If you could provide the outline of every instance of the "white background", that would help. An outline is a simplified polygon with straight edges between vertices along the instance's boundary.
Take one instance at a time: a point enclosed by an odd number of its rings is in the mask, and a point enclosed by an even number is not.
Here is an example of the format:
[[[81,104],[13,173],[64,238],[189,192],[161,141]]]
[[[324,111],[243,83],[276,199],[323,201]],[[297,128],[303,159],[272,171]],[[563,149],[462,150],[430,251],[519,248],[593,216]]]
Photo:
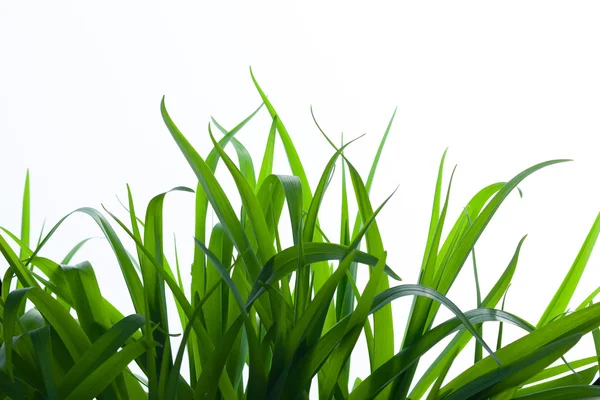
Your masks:
[[[472,194],[489,183],[503,181],[535,163],[554,158],[574,158],[575,162],[547,168],[522,183],[524,198],[511,194],[476,247],[484,296],[509,262],[519,238],[529,233],[509,295],[506,308],[535,324],[566,273],[600,208],[598,143],[600,94],[600,5],[596,2],[342,2],[211,2],[101,2],[48,2],[3,2],[0,6],[0,225],[19,231],[21,193],[26,169],[31,168],[34,237],[45,217],[50,225],[75,207],[104,205],[124,216],[114,196],[126,199],[125,184],[131,184],[140,214],[151,197],[176,185],[196,186],[194,177],[162,122],[158,108],[162,94],[175,121],[204,157],[212,147],[206,129],[211,115],[230,129],[261,103],[249,76],[249,65],[283,119],[304,161],[313,189],[332,151],[312,122],[309,110],[311,103],[322,126],[333,137],[367,135],[347,151],[365,178],[380,138],[395,107],[398,111],[372,191],[374,204],[383,200],[397,185],[401,187],[378,219],[392,267],[408,282],[415,282],[426,237],[436,172],[442,151],[449,146],[446,180],[453,165],[458,163],[448,217],[453,221]],[[118,267],[106,242],[97,239],[85,247],[76,261],[88,259],[94,264],[104,295],[126,311],[132,311]],[[167,229],[178,234],[182,265],[189,266],[192,252],[193,195],[176,193],[166,201]],[[59,258],[82,237],[101,234],[85,216],[75,216],[64,225],[43,254]],[[259,165],[270,122],[264,109],[239,135]],[[320,216],[327,233],[336,238],[339,228],[339,168]],[[471,266],[468,262],[449,296],[464,310],[476,307]],[[574,307],[600,284],[599,257],[592,258],[573,302]],[[409,300],[395,304],[397,339],[402,336]],[[362,346],[357,352],[352,376],[366,376],[366,354]],[[281,174],[289,171],[281,156],[274,169]],[[467,351],[452,376],[472,360]],[[580,352],[592,351],[592,339],[585,337]],[[489,343],[495,343],[494,327],[487,329]],[[520,332],[507,328],[507,336],[516,337]]]

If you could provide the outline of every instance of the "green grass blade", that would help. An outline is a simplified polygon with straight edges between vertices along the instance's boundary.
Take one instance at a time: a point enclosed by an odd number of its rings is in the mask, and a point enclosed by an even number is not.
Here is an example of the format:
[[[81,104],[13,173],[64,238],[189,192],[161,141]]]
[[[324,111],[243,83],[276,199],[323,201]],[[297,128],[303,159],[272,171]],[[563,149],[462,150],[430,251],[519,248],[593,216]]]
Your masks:
[[[276,127],[283,144],[291,168],[294,175],[298,177],[301,181],[304,189],[304,204],[310,204],[312,197],[312,193],[309,186],[307,177],[296,149],[291,139],[289,134],[282,121],[264,92],[259,85],[250,69],[251,77],[260,96],[271,116],[275,121]]]
[[[577,373],[578,374],[570,374],[560,378],[550,381],[520,389],[516,393],[516,397],[521,397],[527,395],[559,387],[581,385],[590,385],[598,370],[598,366],[593,366]]]
[[[196,308],[193,313],[190,320],[186,325],[178,351],[172,368],[169,375],[164,395],[167,399],[178,399],[178,383],[180,379],[180,371],[183,360],[185,348],[189,338],[189,336],[192,331],[193,323],[194,321],[202,311],[203,304],[199,304]]]
[[[220,377],[226,364],[227,358],[233,347],[234,343],[240,332],[243,320],[240,316],[229,328],[218,345],[210,356],[208,361],[201,374],[194,392],[194,400],[207,399],[215,398],[218,388],[219,377]]]
[[[149,362],[154,364],[150,366],[150,397],[155,398],[161,392],[155,371],[161,371],[163,364],[166,369],[166,374],[158,374],[165,379],[172,364],[172,359],[170,351],[170,340],[168,335],[169,329],[164,281],[157,269],[147,257],[138,252],[144,285],[144,296],[148,306],[146,335],[149,335],[149,323],[158,324],[159,329],[153,330],[152,339],[159,345],[149,349]],[[165,259],[163,249],[163,208],[166,195],[172,192],[183,192],[194,193],[191,189],[184,187],[175,187],[169,191],[159,194],[151,199],[146,210],[143,239],[144,239],[144,246],[151,254],[161,268],[168,272],[168,265]],[[130,203],[132,225],[135,233],[137,226],[130,190],[128,191]]]
[[[583,334],[577,333],[550,343],[539,348],[526,355],[515,362],[508,363],[486,374],[473,379],[466,383],[456,390],[451,392],[443,391],[442,395],[444,399],[451,400],[462,400],[484,398],[488,398],[492,396],[503,392],[521,384],[553,362],[573,347],[581,338]]]
[[[561,387],[517,398],[520,400],[563,400],[568,399],[591,400],[600,398],[600,387],[596,386],[572,386],[568,387]]]
[[[466,233],[469,227],[467,215],[472,221],[476,218],[487,203],[495,194],[505,186],[504,181],[486,186],[475,194],[470,200],[464,208],[465,212],[460,214],[459,218],[455,222],[439,251],[436,268],[436,282],[440,282],[443,268],[447,263],[449,258]],[[430,323],[432,317],[431,313],[427,322]]]
[[[557,316],[565,312],[577,286],[584,271],[600,232],[600,213],[599,213],[574,262],[547,308],[540,319],[537,326],[541,327]]]
[[[499,359],[505,364],[509,364],[519,360],[538,349],[551,343],[573,334],[585,334],[600,325],[600,304],[594,304],[594,305],[568,315],[562,318],[555,320],[536,330],[524,337],[498,350],[496,354]],[[496,369],[497,365],[490,357],[486,357],[474,366],[466,370],[460,375],[447,384],[442,390],[442,394],[453,392],[467,383]]]
[[[597,357],[588,357],[578,360],[569,362],[569,367],[565,364],[561,364],[553,367],[548,368],[541,372],[536,375],[527,381],[522,384],[527,385],[535,383],[544,380],[550,379],[569,371],[571,371],[571,369],[584,367],[594,363],[597,361]]]
[[[60,263],[61,264],[70,264],[72,260],[81,249],[86,243],[94,238],[90,237],[82,240],[75,245],[67,254]]]
[[[468,343],[472,337],[468,331],[461,331],[440,354],[423,375],[411,391],[409,398],[417,399],[422,397],[426,391],[441,373],[445,368],[449,368],[453,361],[456,354],[460,353]],[[507,267],[499,278],[486,297],[482,300],[480,308],[494,308],[506,292],[510,284],[515,272],[521,248],[527,236],[524,236],[519,242],[515,251]],[[500,322],[501,327],[504,322]],[[500,349],[499,345],[496,350]]]
[[[204,191],[201,183],[198,183],[196,192],[195,211],[195,231],[194,236],[204,242],[206,239],[206,229],[208,206],[209,201]],[[192,269],[192,304],[196,306],[195,302],[196,294],[203,296],[206,290],[206,284],[205,280],[206,266],[203,253],[194,245],[194,259]],[[221,147],[225,147],[229,142],[258,112],[263,107],[262,103],[257,109],[222,138],[218,141]],[[216,148],[213,148],[210,152],[206,159],[206,163],[214,175],[216,170],[220,156]],[[194,352],[193,357],[199,360],[199,356],[193,347]],[[192,339],[195,334],[191,333]]]
[[[259,259],[267,260],[273,256],[275,252],[274,246],[270,236],[266,221],[262,210],[253,188],[224,151],[219,145],[213,136],[209,126],[210,136],[214,145],[232,176],[234,180],[253,228],[254,234],[258,244],[258,253]]]
[[[453,352],[451,353],[449,357],[451,361],[447,363],[442,367],[438,376],[427,397],[427,400],[434,400],[438,397],[440,388],[448,373],[453,361],[458,354],[458,348],[453,348]]]
[[[15,400],[30,400],[33,396],[40,394],[36,390],[23,380],[18,378],[11,379],[6,373],[0,371],[0,393],[2,393],[10,399]]]
[[[326,378],[319,391],[321,399],[328,399],[332,396],[334,388],[343,369],[350,357],[352,351],[355,346],[367,318],[374,298],[378,291],[379,280],[386,262],[387,254],[384,252],[379,259],[378,263],[372,273],[365,289],[358,303],[355,311],[350,314],[350,320],[348,324],[347,332],[340,344],[334,351],[329,359],[328,367],[326,371]]]
[[[294,271],[298,256],[297,246],[294,246],[279,253],[269,260],[263,268],[258,276],[257,281],[261,281],[269,285],[280,280]],[[321,261],[328,261],[336,259],[341,260],[346,253],[347,246],[336,245],[329,243],[310,242],[304,244],[304,249],[305,264],[312,264]],[[394,193],[391,194],[375,211],[370,213],[365,222],[363,227],[349,248],[357,248],[363,237],[367,234],[374,223],[376,217]],[[375,257],[369,256],[358,251],[356,261],[370,265],[375,267],[377,260]],[[264,292],[264,288],[260,284],[255,284],[249,296],[248,305],[253,302]],[[401,280],[387,265],[384,270],[386,274],[397,280]]]
[[[442,294],[430,288],[420,285],[406,284],[391,288],[377,295],[373,303],[373,313],[386,306],[393,300],[397,298],[409,295],[418,295],[427,297],[443,305],[455,314],[465,326],[482,345],[495,361],[500,365],[500,361],[491,349],[464,315],[457,306]]]
[[[437,229],[440,216],[440,207],[443,172],[445,159],[447,152],[447,148],[443,154],[439,166],[435,189],[429,228],[421,270],[426,271],[427,264],[430,257],[431,249]],[[448,201],[448,197],[447,195],[446,201]],[[437,249],[436,252],[436,258],[437,256]],[[441,235],[441,229],[440,231],[440,237]],[[435,271],[435,265],[434,267],[434,273]]]
[[[26,266],[22,263],[20,259],[17,255],[12,249],[3,237],[0,234],[0,251],[9,265],[10,268],[24,287],[34,287],[38,286],[30,272]],[[9,286],[5,285],[5,288],[9,289]]]
[[[466,232],[464,237],[450,257],[445,268],[438,287],[438,291],[444,294],[448,292],[472,249],[485,228],[492,218],[504,200],[513,189],[527,177],[537,171],[548,166],[568,161],[570,160],[551,160],[533,166],[519,173],[502,187],[483,209],[478,217],[474,220],[472,225]]]
[[[503,333],[503,328],[504,328],[502,323],[500,323],[498,330],[497,343],[496,348],[497,350],[501,348],[502,347]],[[508,288],[507,286],[504,296],[502,300],[502,304],[501,309],[504,310],[505,304],[506,296],[508,292]]]
[[[30,177],[29,170],[27,170],[23,194],[22,205],[21,230],[21,234],[20,239],[28,248],[30,245],[31,217],[30,202]],[[26,302],[23,302],[19,311],[17,312],[20,317],[25,311]],[[19,254],[19,258],[22,260],[25,259],[24,251],[22,247]],[[18,279],[16,287],[18,288],[27,287]]]
[[[222,281],[221,276],[209,258],[207,263],[208,267],[207,271],[207,286],[219,285],[218,293],[207,299],[204,305],[204,315],[207,331],[214,343],[218,343],[221,339],[227,328],[228,312],[228,308],[227,304],[229,293],[227,286]],[[213,229],[210,238],[209,248],[213,254],[217,256],[222,265],[231,265],[233,246],[226,234],[220,223],[217,223]]]
[[[27,170],[24,189],[23,196],[22,207],[21,230],[21,234],[20,239],[26,246],[30,246],[31,214],[31,209],[30,203],[31,199],[30,186],[30,175],[29,170]],[[20,260],[25,258],[24,254],[20,254]]]
[[[135,341],[110,357],[89,375],[84,378],[76,387],[74,390],[66,394],[65,400],[76,400],[86,398],[93,398],[98,395],[118,376],[123,372],[132,361],[144,353],[151,344],[148,344],[144,341]]]
[[[343,277],[355,258],[356,250],[350,249],[341,261],[338,267],[323,286],[315,295],[313,300],[302,315],[285,341],[284,346],[281,368],[283,364],[287,364],[292,360],[293,356],[297,353],[302,342],[312,330],[313,341],[319,337],[322,330],[326,314],[338,284]],[[270,378],[270,382],[274,382],[282,377],[280,369],[274,369]],[[308,345],[315,344],[309,342]]]
[[[393,318],[391,306],[387,306],[374,315],[373,334],[373,357],[374,363],[372,370],[383,364],[387,360],[393,356],[394,352]],[[365,187],[359,174],[350,162],[347,163],[355,193],[363,225],[366,227],[369,220],[374,213]],[[372,254],[383,254],[384,249],[380,233],[376,223],[372,219],[369,228],[365,235],[368,252]],[[389,286],[389,282],[386,276],[379,280],[378,293],[386,290]]]
[[[17,318],[17,313],[26,296],[35,306],[44,317],[54,328],[65,345],[71,357],[76,361],[91,345],[90,341],[82,329],[79,325],[62,305],[39,287],[29,287],[27,288],[14,290],[8,295],[4,310],[3,320],[4,338],[12,338]],[[12,340],[5,340],[6,364],[4,368],[9,376],[13,377],[12,350]]]
[[[122,319],[113,326],[90,347],[67,373],[63,379],[58,390],[61,399],[67,394],[74,390],[76,386],[92,373],[97,370],[99,366],[117,352],[145,323],[145,318],[138,314],[133,314]]]
[[[487,204],[482,210],[474,221],[471,227],[467,229],[459,242],[457,241],[456,247],[444,258],[443,265],[439,267],[439,283],[436,288],[441,294],[446,294],[452,285],[476,242],[487,225],[501,204],[508,195],[514,189],[527,177],[533,173],[541,169],[551,165],[567,161],[568,160],[553,160],[541,163],[527,169],[518,174],[501,188]],[[414,370],[411,370],[409,374],[405,374],[398,383],[398,389],[401,396],[407,393],[414,375]],[[426,327],[430,327],[440,306],[434,303],[431,308],[427,320]]]
[[[435,228],[430,238],[428,237],[426,250],[427,258],[424,262],[424,266],[419,277],[419,283],[432,288],[436,288],[435,275],[439,246],[447,212],[454,171],[453,172],[449,182],[445,201],[440,215],[439,213],[439,197],[438,189],[441,184],[444,158],[446,157],[444,152],[439,170],[431,221],[436,223]],[[427,328],[426,323],[428,314],[431,308],[433,303],[432,299],[425,297],[414,297],[413,304],[409,316],[409,321],[406,329],[402,346],[405,347],[410,346]],[[412,376],[417,367],[418,360],[407,372],[405,376]],[[406,386],[402,384],[403,378],[400,378],[398,382],[400,392],[405,395]]]
[[[77,313],[79,324],[92,342],[96,341],[110,326],[110,322],[104,303],[93,268],[87,261],[73,266],[61,266],[69,288],[74,307]]]
[[[151,263],[157,270],[171,291],[176,302],[178,302],[190,322],[194,310],[183,292],[179,287],[173,277],[164,270],[157,262],[152,255],[127,227],[113,214],[108,211],[107,212],[129,236],[133,239],[137,246],[151,262]],[[210,339],[203,325],[196,319],[193,323],[194,332],[197,335],[199,347],[207,351],[213,351],[214,345]],[[232,390],[231,386],[231,382],[226,374],[222,374],[220,384],[224,393]],[[208,355],[200,351],[200,358],[205,357]]]
[[[52,358],[50,340],[50,327],[46,326],[29,332],[37,360],[39,370],[43,378],[45,390],[45,395],[47,400],[53,400],[57,399],[56,386],[53,376],[52,367]]]
[[[495,309],[477,309],[468,312],[459,317],[448,320],[426,333],[410,347],[406,347],[376,370],[351,392],[348,400],[355,400],[372,399],[399,376],[426,352],[442,340],[457,330],[464,329],[463,317],[467,320],[472,329],[472,325],[489,321],[503,321],[508,322],[528,331],[534,329],[533,326],[513,315]],[[430,288],[422,287],[423,291],[408,288],[402,295],[429,295]]]
[[[336,162],[338,158],[342,153],[345,147],[349,145],[358,138],[349,142],[336,151],[334,155],[329,160],[322,174],[318,185],[312,200],[310,204],[306,219],[304,231],[303,233],[304,241],[309,242],[313,241],[316,225],[317,227],[317,217],[325,192],[333,174]]]
[[[232,136],[231,142],[235,150],[238,157],[239,169],[246,180],[250,186],[254,189],[256,186],[256,180],[254,168],[254,164],[251,156],[249,152],[243,144],[239,140]],[[214,124],[226,137],[230,132],[223,128],[214,118],[210,118]]]
[[[263,157],[259,174],[257,184],[258,189],[267,177],[272,174],[274,154],[277,122],[277,116],[272,118],[273,121],[269,133],[265,150],[263,153]]]
[[[255,253],[251,247],[248,239],[244,232],[241,224],[225,193],[215,178],[212,171],[203,159],[199,155],[189,142],[178,129],[167,112],[163,98],[161,105],[161,111],[164,121],[172,136],[196,175],[202,188],[220,221],[223,225],[239,253],[243,259],[246,267],[251,277],[255,279],[260,269],[260,263]]]
[[[471,251],[473,266],[474,280],[476,288],[476,301],[477,307],[481,307],[481,292],[479,280],[478,270],[476,258],[475,247],[473,247],[472,252]],[[476,363],[482,359],[482,348],[480,343],[476,341],[475,346],[474,363]],[[477,328],[480,335],[483,335],[482,326],[480,325],[475,327]],[[469,223],[469,227],[473,224],[467,212],[467,218]]]
[[[76,210],[66,215],[57,222],[40,243],[33,253],[29,258],[34,258],[67,218],[76,213],[82,213],[87,215],[92,218],[99,227],[111,246],[114,252],[120,267],[136,312],[142,314],[144,313],[143,289],[141,281],[128,253],[124,247],[121,241],[105,217],[99,212],[92,208],[84,207]],[[0,250],[2,244],[0,239]]]
[[[351,240],[350,234],[348,200],[346,174],[346,164],[344,159],[342,158],[341,162],[342,166],[341,177],[341,206],[340,229],[340,244],[345,245],[349,245]],[[336,317],[337,321],[350,313],[354,307],[354,299],[352,287],[349,283],[349,278],[344,277],[340,284],[337,294],[336,303]],[[356,281],[357,267],[354,263],[350,268],[350,277]],[[342,147],[344,146],[343,139],[342,140]]]
[[[266,394],[267,378],[266,378],[264,361],[261,356],[259,351],[259,340],[248,315],[247,308],[237,287],[229,275],[228,271],[220,262],[218,258],[197,239],[196,243],[206,255],[220,274],[224,282],[228,286],[236,301],[240,310],[242,320],[244,324],[249,347],[249,367],[248,396],[252,398],[261,398]],[[227,350],[227,355],[231,349],[231,345]],[[237,335],[237,330],[235,334],[233,341]],[[225,358],[223,365],[227,362]]]

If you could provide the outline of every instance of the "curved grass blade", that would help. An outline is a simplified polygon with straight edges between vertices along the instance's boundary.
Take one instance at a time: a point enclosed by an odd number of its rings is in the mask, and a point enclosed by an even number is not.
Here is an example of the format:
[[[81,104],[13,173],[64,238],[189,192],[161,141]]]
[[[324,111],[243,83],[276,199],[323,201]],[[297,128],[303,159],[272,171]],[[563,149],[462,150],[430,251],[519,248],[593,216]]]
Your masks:
[[[495,370],[471,380],[456,390],[449,393],[445,392],[442,394],[446,400],[461,400],[487,398],[503,392],[521,384],[534,375],[559,358],[574,346],[582,337],[582,333],[576,333],[543,346],[533,351],[515,362],[504,365]]]
[[[409,398],[416,399],[422,397],[430,386],[442,372],[445,368],[449,368],[455,358],[454,354],[459,354],[473,337],[467,330],[462,330],[440,354],[423,375],[411,391]],[[516,269],[521,248],[527,236],[524,236],[519,242],[513,256],[510,261],[507,267],[488,294],[482,301],[480,308],[494,308],[505,293],[510,285],[513,276]],[[496,351],[501,347],[498,345]],[[500,322],[501,326],[504,322]]]
[[[468,228],[467,232],[450,257],[444,270],[440,283],[437,288],[439,292],[443,294],[447,293],[450,288],[476,242],[487,225],[501,204],[511,191],[528,176],[537,171],[548,166],[571,160],[551,160],[533,166],[521,172],[503,186],[483,209],[479,215],[473,222],[472,226]]]
[[[538,349],[562,338],[576,334],[585,334],[600,325],[600,304],[594,304],[594,305],[568,315],[562,318],[555,320],[532,332],[528,335],[498,350],[496,354],[499,359],[505,364],[510,364],[515,362],[532,353]],[[470,367],[446,385],[442,390],[442,395],[454,392],[467,383],[496,369],[498,365],[487,356],[474,366]]]
[[[397,298],[409,295],[418,295],[430,298],[443,305],[455,314],[465,326],[482,345],[494,360],[500,365],[500,361],[491,348],[485,342],[474,327],[455,304],[442,294],[430,288],[420,285],[406,284],[391,288],[377,295],[373,302],[373,307],[371,312],[374,313],[386,305],[393,300]]]
[[[348,400],[371,399],[376,396],[399,375],[413,364],[418,359],[436,344],[443,339],[459,329],[465,329],[460,318],[454,318],[443,323],[426,333],[417,341],[411,346],[403,349],[381,367],[376,370],[359,385],[354,390],[350,395]],[[475,309],[464,314],[471,324],[476,324],[488,321],[504,321],[520,327],[528,331],[534,329],[532,325],[511,314],[492,309]]]
[[[108,241],[115,254],[120,267],[136,312],[142,314],[144,313],[143,289],[141,281],[128,253],[117,235],[103,215],[93,208],[84,207],[76,210],[66,215],[58,221],[43,239],[29,258],[32,259],[36,257],[39,252],[65,220],[72,215],[76,213],[82,213],[87,215],[93,219],[99,227]],[[0,241],[0,249],[1,247],[1,239]]]
[[[541,169],[554,164],[565,162],[571,160],[552,160],[537,164],[525,170],[518,174],[503,186],[492,198],[482,210],[472,224],[456,244],[456,247],[442,259],[442,265],[438,266],[439,271],[436,274],[436,290],[442,294],[447,294],[480,236],[506,197],[527,177],[533,173]],[[401,397],[406,396],[408,392],[416,370],[412,368],[397,381],[396,386],[397,393]],[[433,303],[429,311],[425,325],[425,329],[431,326],[439,308],[439,304]]]
[[[78,320],[80,325],[92,342],[96,341],[110,326],[110,321],[104,303],[93,268],[87,261],[73,266],[61,266],[68,285],[74,307],[77,312]]]
[[[261,281],[269,285],[279,280],[293,271],[293,263],[297,258],[297,245],[279,253],[268,261],[259,274],[257,281]],[[303,245],[303,249],[305,260],[305,264],[311,264],[317,261],[340,259],[345,255],[345,246],[335,245],[328,243],[309,242]],[[363,236],[365,236],[374,223],[375,218],[391,197],[395,193],[394,191],[378,208],[375,212],[371,212],[363,227],[350,247],[354,248],[358,247]],[[249,296],[248,304],[250,304],[264,292],[264,288],[255,284]],[[385,271],[388,275],[397,280],[401,280],[398,276],[386,266]],[[376,265],[376,260],[372,256],[370,262],[366,263],[372,266]],[[358,258],[362,254],[358,252],[356,261],[361,262]],[[317,248],[324,251],[320,253],[316,252]],[[320,256],[324,258],[316,258]]]
[[[4,368],[9,377],[13,378],[12,347],[12,340],[8,339],[13,337],[17,313],[26,296],[35,305],[38,310],[54,328],[65,345],[71,357],[77,361],[81,356],[92,344],[82,329],[79,325],[62,305],[39,287],[29,287],[12,291],[8,296],[4,309],[3,321],[4,337],[6,339],[4,343],[6,355],[6,364]]]
[[[164,281],[157,269],[152,266],[152,262],[138,250],[138,254],[144,285],[144,299],[148,308],[145,332],[147,341],[154,340],[159,346],[149,348],[149,381],[150,397],[153,398],[161,392],[157,371],[166,370],[158,375],[166,379],[172,364],[172,358],[170,350],[170,340],[167,333],[169,329]],[[164,257],[163,244],[163,208],[166,195],[172,192],[184,192],[193,193],[193,190],[186,187],[176,187],[168,191],[160,194],[151,199],[146,210],[144,229],[144,245],[162,269],[169,273],[168,265]],[[135,234],[139,236],[139,230],[136,234],[137,224],[131,192],[128,187],[128,192],[131,214],[131,220]],[[153,331],[150,338],[150,323],[158,324],[160,328]]]

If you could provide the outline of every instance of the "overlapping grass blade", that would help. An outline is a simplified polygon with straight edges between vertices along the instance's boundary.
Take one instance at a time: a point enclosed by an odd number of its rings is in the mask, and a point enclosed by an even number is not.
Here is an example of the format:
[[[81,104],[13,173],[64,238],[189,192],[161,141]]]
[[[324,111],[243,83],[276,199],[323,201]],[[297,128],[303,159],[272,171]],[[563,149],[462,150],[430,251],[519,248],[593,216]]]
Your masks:
[[[598,370],[598,366],[593,366],[577,373],[578,374],[570,374],[560,378],[524,388],[520,389],[516,392],[516,397],[521,397],[526,395],[544,391],[555,388],[567,386],[586,385],[590,385]]]
[[[577,333],[563,338],[540,347],[514,362],[505,364],[495,370],[471,380],[467,383],[463,385],[457,390],[450,393],[442,394],[446,400],[462,400],[484,398],[488,398],[492,396],[503,392],[521,384],[553,362],[573,347],[582,337],[582,333]]]
[[[41,328],[36,329],[29,332],[37,360],[39,370],[42,376],[44,383],[46,399],[51,400],[57,399],[56,384],[53,375],[51,347],[50,342],[50,326],[46,326]]]
[[[260,269],[260,263],[253,249],[251,248],[250,243],[225,193],[217,181],[208,165],[199,155],[189,142],[178,129],[167,112],[163,98],[161,105],[161,112],[165,123],[171,134],[196,175],[203,190],[219,219],[242,258],[250,276],[255,279]]]
[[[540,392],[520,397],[517,398],[520,400],[562,400],[567,399],[590,400],[596,399],[600,397],[600,387],[596,386],[571,386],[569,387],[561,387]]]
[[[449,368],[454,359],[464,348],[471,339],[472,335],[468,331],[464,330],[453,339],[433,362],[414,387],[411,392],[409,397],[414,399],[421,398],[429,387],[441,374],[444,369]],[[509,287],[517,265],[520,251],[526,237],[525,235],[519,242],[513,256],[504,272],[499,278],[488,294],[482,301],[479,308],[495,308],[499,301],[506,292]]]
[[[96,370],[99,366],[113,355],[144,325],[145,321],[144,317],[138,314],[133,314],[122,319],[114,325],[99,338],[94,343],[80,358],[68,372],[63,379],[58,389],[59,397],[63,398],[69,393],[74,390],[77,385]]]
[[[118,376],[123,372],[132,361],[143,354],[147,349],[147,347],[154,344],[149,344],[142,340],[139,340],[127,345],[120,351],[114,354],[98,367],[91,374],[87,376],[70,392],[65,395],[65,400],[76,400],[84,398],[93,398],[98,395]]]
[[[417,360],[426,352],[443,339],[464,326],[463,319],[467,321],[473,333],[472,325],[489,321],[504,321],[515,325],[527,330],[533,330],[532,326],[525,321],[513,315],[495,309],[479,309],[470,311],[459,317],[447,321],[426,333],[411,346],[403,349],[371,374],[356,387],[349,396],[349,400],[373,399]],[[408,287],[402,295],[428,295],[432,289],[410,284],[416,288]]]
[[[498,350],[496,354],[503,364],[510,364],[522,359],[542,347],[569,336],[577,334],[585,334],[600,325],[600,304],[595,304],[591,306],[568,315],[562,318],[555,320],[532,332],[528,335]],[[442,388],[441,394],[446,395],[455,391],[479,377],[491,372],[497,368],[496,364],[490,357],[486,357],[478,363],[465,371]]]
[[[374,298],[378,290],[379,283],[386,261],[387,253],[383,253],[380,257],[377,265],[372,272],[366,287],[358,303],[355,311],[351,313],[347,328],[347,332],[342,340],[330,357],[325,373],[326,379],[320,389],[320,398],[325,399],[329,399],[332,395],[339,376],[342,372],[344,366],[349,359],[352,351],[355,346],[361,332],[369,314]]]

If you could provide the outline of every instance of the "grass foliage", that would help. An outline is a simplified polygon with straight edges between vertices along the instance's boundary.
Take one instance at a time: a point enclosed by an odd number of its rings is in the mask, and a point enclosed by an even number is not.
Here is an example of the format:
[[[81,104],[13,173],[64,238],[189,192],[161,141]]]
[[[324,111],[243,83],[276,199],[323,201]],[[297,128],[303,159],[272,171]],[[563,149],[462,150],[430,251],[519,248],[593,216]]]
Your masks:
[[[447,220],[451,183],[443,188],[444,156],[440,163],[419,277],[416,283],[402,283],[395,266],[386,264],[387,254],[376,219],[385,202],[373,205],[368,194],[393,120],[392,116],[365,181],[344,153],[345,144],[338,146],[324,134],[332,148],[332,156],[312,190],[290,134],[257,81],[251,76],[264,104],[229,132],[213,120],[208,131],[215,148],[203,158],[171,119],[163,98],[160,109],[168,131],[198,179],[197,188],[176,187],[173,191],[195,192],[195,250],[191,270],[181,272],[176,252],[172,259],[164,253],[163,204],[167,192],[151,199],[143,216],[138,214],[128,186],[127,219],[123,221],[109,211],[84,208],[73,211],[93,219],[113,250],[136,313],[126,316],[104,298],[91,264],[70,262],[87,240],[79,241],[62,261],[45,258],[42,250],[69,214],[33,243],[31,238],[29,174],[25,184],[20,235],[1,229],[0,251],[8,265],[2,279],[0,306],[0,399],[275,399],[305,399],[317,392],[320,399],[556,399],[599,398],[600,388],[590,385],[598,372],[598,354],[568,363],[562,356],[590,332],[600,350],[600,304],[593,303],[597,290],[572,312],[567,311],[600,231],[600,216],[594,223],[576,259],[536,325],[504,310],[504,299],[516,269],[524,238],[517,245],[511,260],[490,291],[482,294],[477,283],[477,308],[463,312],[446,296],[460,272],[472,260],[477,275],[474,245],[504,200],[522,181],[539,170],[567,160],[554,160],[534,165],[505,182],[493,183],[475,194],[455,221]],[[257,112],[268,112],[272,120],[261,164],[257,166],[236,135]],[[339,243],[331,243],[319,227],[319,214],[325,194],[341,197]],[[370,375],[350,382],[351,357],[358,341],[366,340]],[[469,344],[476,346],[473,364],[452,379],[445,378],[455,359]],[[293,175],[280,175],[272,170],[276,140],[281,141]],[[447,344],[423,374],[416,374],[420,358],[445,339]],[[214,173],[220,163],[232,177],[238,193],[226,193]],[[405,319],[392,316],[391,302],[409,296],[413,304]],[[502,342],[502,325],[513,324],[527,333],[512,343]],[[489,322],[501,324],[494,347],[483,339],[483,326]],[[336,165],[342,172],[341,193],[326,193]],[[181,325],[169,326],[167,303],[173,297]],[[284,249],[280,240],[282,226],[291,227],[292,244]],[[440,322],[436,317],[441,306],[452,312],[453,318]],[[394,329],[405,331],[402,343],[394,343]],[[182,285],[181,273],[191,273],[191,287]],[[358,274],[369,279],[361,292],[356,283]],[[229,200],[238,195],[242,208],[236,211]],[[224,149],[233,146],[238,160],[231,159]],[[349,203],[357,204],[357,216],[350,216]],[[171,337],[181,332],[181,346]],[[212,226],[211,211],[219,221]]]

